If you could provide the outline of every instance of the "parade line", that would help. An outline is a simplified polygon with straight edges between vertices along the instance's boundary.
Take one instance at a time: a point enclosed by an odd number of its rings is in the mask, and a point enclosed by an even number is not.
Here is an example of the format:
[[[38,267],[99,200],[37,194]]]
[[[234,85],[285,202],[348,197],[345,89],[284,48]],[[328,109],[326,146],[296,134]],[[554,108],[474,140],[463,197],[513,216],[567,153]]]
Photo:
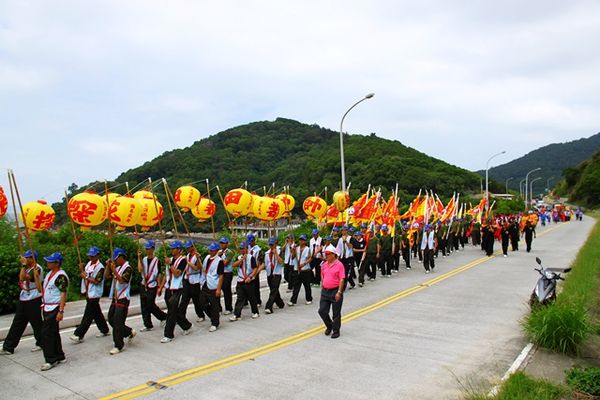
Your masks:
[[[320,325],[297,334],[239,354],[206,364],[157,380],[100,398],[100,400],[118,399],[122,400],[131,399],[158,391],[185,382],[194,378],[209,374],[234,365],[253,359],[313,337],[323,333],[324,327],[321,323]],[[497,250],[492,257],[484,256],[464,265],[413,287],[397,293],[380,301],[342,316],[342,323],[348,322],[386,306],[394,302],[423,290],[494,258],[502,253]],[[558,225],[536,235],[540,237],[562,226]]]

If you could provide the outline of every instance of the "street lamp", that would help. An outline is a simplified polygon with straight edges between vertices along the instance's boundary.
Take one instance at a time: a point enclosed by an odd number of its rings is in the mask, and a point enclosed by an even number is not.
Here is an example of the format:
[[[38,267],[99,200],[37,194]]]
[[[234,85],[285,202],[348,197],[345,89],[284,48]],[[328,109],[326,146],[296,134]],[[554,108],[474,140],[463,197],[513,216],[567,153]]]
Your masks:
[[[515,178],[513,177],[509,177],[511,178],[506,179],[506,184],[505,182],[506,190],[506,194],[508,194],[508,182],[513,179]]]
[[[486,184],[485,188],[486,204],[486,211],[489,207],[489,201],[488,180],[488,176],[489,164],[492,159],[498,156],[506,153],[506,151],[502,151],[502,152],[495,154],[488,159],[486,163]]]
[[[543,178],[540,177],[538,177],[534,179],[530,182],[530,201],[529,203],[530,205],[533,199],[533,192],[532,187],[533,189],[533,183]]]
[[[523,197],[523,191],[524,193],[523,187],[524,186],[522,186],[525,181],[525,178],[521,180],[519,184],[520,192],[520,197]]]
[[[525,209],[527,210],[529,207],[527,203],[528,203],[528,176],[533,172],[541,170],[541,168],[539,167],[534,169],[533,169],[526,174],[525,183]]]
[[[546,188],[549,193],[549,187],[550,181],[554,178],[553,176],[547,179],[547,183]]]
[[[368,99],[371,99],[374,95],[374,93],[369,93],[360,100],[351,106],[344,114],[341,120],[340,125],[340,149],[341,169],[342,187],[342,191],[346,192],[345,173],[344,159],[343,138],[343,123],[346,116],[352,109],[360,103]]]

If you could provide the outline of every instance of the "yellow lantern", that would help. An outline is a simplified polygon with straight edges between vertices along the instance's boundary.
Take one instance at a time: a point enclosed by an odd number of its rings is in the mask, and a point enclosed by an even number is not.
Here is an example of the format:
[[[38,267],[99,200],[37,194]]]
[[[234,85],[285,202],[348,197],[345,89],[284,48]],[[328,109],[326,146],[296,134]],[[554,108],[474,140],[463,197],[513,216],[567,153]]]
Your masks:
[[[152,192],[145,190],[141,190],[134,193],[133,196],[136,200],[147,199],[154,199],[158,200],[158,199]]]
[[[333,204],[335,205],[336,209],[340,211],[340,212],[346,210],[350,204],[350,197],[348,192],[340,191],[338,191],[333,194]]]
[[[231,190],[226,194],[223,201],[225,206],[226,210],[235,217],[244,216],[251,212],[252,208],[252,204],[253,196],[247,191],[240,188]]]
[[[182,186],[177,189],[174,195],[174,200],[177,206],[179,206],[183,212],[191,211],[190,210],[197,205],[200,200],[201,194],[197,189],[189,185],[185,185],[187,186]]]
[[[82,230],[89,230],[91,227],[99,225],[107,219],[108,209],[105,199],[97,194],[93,191],[85,191],[74,196],[69,200],[68,207],[68,216],[76,223],[81,226]]]
[[[51,206],[48,205],[46,201],[42,200],[27,203],[23,207],[23,213],[22,217],[24,225],[29,229],[33,231],[41,231],[49,229],[53,224],[55,217],[55,213]]]
[[[320,219],[324,216],[327,211],[327,204],[324,199],[317,196],[309,196],[303,203],[303,210],[309,217],[314,218]]]
[[[157,200],[145,198],[137,199],[140,205],[140,212],[137,224],[141,226],[142,231],[148,231],[151,227],[155,225],[162,220],[163,216],[163,207]]]
[[[295,199],[291,195],[283,193],[276,196],[276,199],[281,200],[284,204],[284,212],[283,216],[288,216],[291,212],[295,206]]]
[[[121,196],[121,195],[117,193],[109,192],[107,195],[106,193],[101,196],[105,201],[107,203],[107,207],[109,207],[115,199]]]
[[[277,220],[290,215],[291,214],[287,211],[286,210],[286,204],[280,198],[279,200],[276,196],[275,201],[279,206],[279,212],[276,218],[275,219]]]
[[[8,207],[8,201],[3,189],[1,185],[0,187],[0,218],[1,218],[6,214]]]
[[[202,197],[199,202],[198,205],[191,209],[192,214],[197,218],[198,218],[199,222],[203,222],[213,217],[216,211],[216,204],[211,200],[205,197]]]
[[[280,204],[276,199],[269,197],[263,197],[257,196],[253,201],[252,207],[254,216],[259,219],[263,221],[270,221],[275,220],[279,216],[280,212]]]
[[[114,223],[117,227],[122,229],[133,226],[138,222],[141,211],[141,206],[138,200],[129,195],[117,197],[110,205],[109,214],[110,221]]]

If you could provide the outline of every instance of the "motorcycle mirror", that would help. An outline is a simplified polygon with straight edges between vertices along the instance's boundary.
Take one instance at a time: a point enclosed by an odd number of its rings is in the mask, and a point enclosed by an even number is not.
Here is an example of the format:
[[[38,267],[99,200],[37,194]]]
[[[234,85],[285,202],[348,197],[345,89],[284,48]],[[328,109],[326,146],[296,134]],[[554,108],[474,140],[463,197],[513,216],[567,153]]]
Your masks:
[[[572,268],[566,268],[568,269],[564,269],[563,272],[565,273],[570,272]]]
[[[542,264],[541,259],[538,257],[536,257],[536,261],[540,266]]]

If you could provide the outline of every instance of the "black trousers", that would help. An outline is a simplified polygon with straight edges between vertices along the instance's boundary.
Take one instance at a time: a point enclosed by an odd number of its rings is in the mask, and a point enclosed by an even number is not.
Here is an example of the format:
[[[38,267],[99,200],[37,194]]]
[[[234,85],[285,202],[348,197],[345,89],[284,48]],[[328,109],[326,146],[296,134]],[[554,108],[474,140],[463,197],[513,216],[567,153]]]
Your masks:
[[[86,305],[82,319],[79,325],[74,332],[74,335],[82,339],[83,339],[90,327],[92,322],[96,322],[95,323],[100,332],[107,334],[109,330],[108,326],[101,309],[100,304],[100,298],[86,298]]]
[[[259,312],[254,294],[254,289],[252,285],[252,282],[248,283],[238,282],[236,287],[237,299],[235,305],[234,314],[237,318],[241,317],[241,311],[247,300],[250,304],[251,310],[253,314],[257,314]]]
[[[518,234],[516,235],[511,235],[511,243],[512,251],[518,251],[519,236]]]
[[[167,312],[167,318],[164,331],[164,336],[168,338],[174,338],[174,329],[176,324],[180,326],[181,329],[186,330],[190,329],[192,325],[186,317],[185,311],[181,309],[180,305],[182,294],[182,289],[178,289],[174,290],[169,290],[170,292],[167,302],[168,311]]]
[[[390,275],[393,263],[393,261],[391,251],[390,252],[386,251],[381,251],[380,267],[382,275]]]
[[[113,300],[109,309],[108,316],[108,321],[113,329],[113,341],[117,349],[122,349],[124,345],[124,337],[130,336],[133,330],[125,324],[128,312],[129,303],[130,303],[128,299],[122,299],[117,301]]]
[[[158,307],[156,303],[157,288],[146,288],[143,284],[140,287],[140,300],[141,312],[144,325],[147,328],[153,328],[152,318],[151,317],[152,315],[160,321],[166,320],[167,314]]]
[[[411,268],[410,255],[410,248],[408,247],[403,247],[401,251],[403,260],[404,260],[406,267],[407,268]]]
[[[181,312],[186,315],[188,306],[191,299],[195,307],[194,308],[195,312],[198,318],[205,318],[200,298],[201,294],[201,289],[200,284],[190,284],[188,280],[184,279],[180,303]]]
[[[370,278],[375,279],[376,277],[377,263],[376,254],[367,254],[359,270],[359,283],[364,283],[364,278],[365,274]]]
[[[397,248],[396,248],[394,253],[393,254],[393,269],[397,271],[399,271],[400,258],[401,254],[399,249]]]
[[[528,252],[532,251],[531,250],[533,235],[527,232],[525,233],[526,251]]]
[[[322,260],[318,258],[315,258],[310,262],[311,268],[314,274],[313,283],[316,284],[320,284],[321,282],[321,264]]]
[[[270,291],[269,293],[269,297],[265,305],[265,309],[269,309],[269,310],[273,311],[273,305],[276,304],[280,308],[284,308],[285,303],[281,297],[279,290],[279,288],[281,281],[281,275],[273,275],[275,274],[267,276],[267,279]]]
[[[220,313],[221,309],[220,300],[216,295],[216,290],[210,290],[206,284],[202,287],[201,294],[201,303],[202,301],[204,311],[211,321],[211,325],[218,327],[220,322]]]
[[[56,319],[60,307],[57,307],[50,312],[43,312],[42,333],[42,339],[41,339],[44,356],[46,362],[51,364],[65,359],[65,355],[62,348],[62,344],[59,329],[59,323]]]
[[[507,255],[508,251],[509,241],[509,236],[507,235],[502,235],[501,239],[502,243],[502,250],[504,255]]]
[[[8,333],[3,344],[3,349],[13,353],[15,349],[18,345],[28,323],[31,324],[36,341],[36,345],[42,347],[42,314],[40,308],[42,303],[41,298],[42,297],[28,301],[18,301],[16,305],[16,311]]]
[[[295,270],[291,273],[293,284],[293,292],[290,301],[295,304],[297,301],[301,286],[304,286],[305,293],[305,297],[306,301],[312,301],[312,297],[311,284],[313,277],[312,270],[304,270],[299,272]]]
[[[342,264],[344,265],[345,271],[346,285],[350,284],[351,288],[355,286],[355,282],[354,279],[356,276],[356,274],[354,270],[354,259],[353,257],[349,257],[347,258],[341,259]]]
[[[434,269],[435,265],[434,250],[432,249],[424,249],[423,252],[423,264],[426,271],[429,271]]]
[[[260,274],[256,274],[255,279],[250,283],[252,283],[254,287],[254,291],[256,302],[258,306],[261,306],[262,304],[260,289]]]
[[[335,332],[339,332],[341,327],[341,312],[343,300],[343,296],[339,302],[334,299],[338,290],[337,287],[332,289],[327,289],[323,288],[321,291],[320,303],[318,312],[326,327]],[[330,310],[332,310],[332,316],[330,316]]]
[[[291,274],[294,268],[294,266],[289,264],[284,264],[284,279],[287,283],[287,287],[288,291],[293,289],[293,284],[291,276]]]
[[[233,311],[232,294],[232,284],[233,272],[225,272],[223,276],[222,292],[225,306],[225,310],[229,311]]]

